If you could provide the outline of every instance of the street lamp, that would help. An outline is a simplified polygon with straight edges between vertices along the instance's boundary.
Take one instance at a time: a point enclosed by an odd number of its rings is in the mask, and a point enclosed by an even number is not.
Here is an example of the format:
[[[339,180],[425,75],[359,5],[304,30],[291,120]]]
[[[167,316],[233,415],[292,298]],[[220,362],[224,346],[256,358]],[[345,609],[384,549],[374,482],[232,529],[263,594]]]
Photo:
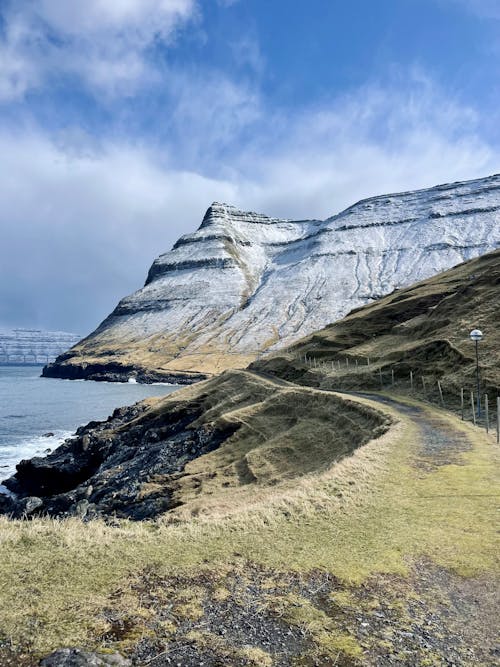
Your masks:
[[[476,368],[477,390],[477,415],[479,418],[481,414],[480,391],[480,386],[479,363],[478,344],[483,338],[482,332],[478,329],[473,329],[469,335],[471,340],[475,343],[476,359]]]

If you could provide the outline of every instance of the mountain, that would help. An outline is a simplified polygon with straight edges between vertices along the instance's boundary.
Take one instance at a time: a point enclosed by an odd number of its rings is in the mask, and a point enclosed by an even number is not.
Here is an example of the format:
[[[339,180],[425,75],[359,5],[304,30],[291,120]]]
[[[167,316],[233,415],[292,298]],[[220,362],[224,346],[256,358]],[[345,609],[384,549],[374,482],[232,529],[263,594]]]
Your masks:
[[[229,370],[208,380],[161,398],[152,398],[127,408],[120,408],[105,422],[91,422],[49,455],[20,462],[15,476],[3,482],[17,497],[0,499],[0,512],[22,515],[28,512],[62,516],[72,515],[117,516],[135,519],[152,518],[169,511],[203,513],[214,501],[228,507],[249,492],[248,503],[257,489],[281,485],[310,473],[322,471],[388,430],[392,421],[377,411],[329,391],[338,389],[377,390],[381,373],[385,389],[401,394],[408,390],[410,369],[415,373],[413,397],[422,398],[421,377],[426,379],[426,399],[437,400],[437,379],[441,382],[447,408],[456,408],[462,387],[475,389],[475,351],[467,334],[477,326],[484,332],[480,356],[482,389],[490,395],[492,424],[494,416],[494,401],[500,390],[500,334],[497,327],[500,308],[500,249],[392,294],[362,308],[291,347],[252,364],[247,370]]]
[[[123,379],[135,375],[141,380],[180,378],[186,382],[227,368],[244,366],[265,351],[281,348],[340,318],[352,310],[384,295],[500,246],[500,174],[486,178],[438,186],[423,190],[369,198],[326,220],[282,220],[216,203],[209,208],[198,231],[181,237],[170,251],[158,257],[150,268],[144,288],[123,299],[101,325],[90,335],[44,370],[48,376],[97,379]]]
[[[77,334],[57,331],[45,331],[37,329],[16,328],[11,330],[0,330],[0,364],[38,364],[49,363],[71,346],[76,344],[80,338]]]
[[[500,249],[459,265],[443,273],[404,289],[400,289],[374,303],[353,311],[345,318],[302,340],[288,350],[251,365],[254,370],[295,382],[324,389],[355,390],[383,389],[412,394],[440,403],[439,380],[446,408],[459,408],[462,387],[465,391],[467,416],[470,416],[470,390],[476,395],[476,368],[475,347],[469,336],[471,330],[478,328],[484,333],[479,348],[481,395],[488,394],[493,415],[496,398],[500,393],[500,332],[498,327],[500,307]]]

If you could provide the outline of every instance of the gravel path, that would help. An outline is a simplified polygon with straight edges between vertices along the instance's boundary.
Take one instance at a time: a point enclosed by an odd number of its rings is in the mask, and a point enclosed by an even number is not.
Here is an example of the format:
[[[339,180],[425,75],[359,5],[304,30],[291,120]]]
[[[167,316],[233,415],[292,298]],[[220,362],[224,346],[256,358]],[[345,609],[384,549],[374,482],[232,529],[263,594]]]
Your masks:
[[[443,465],[460,463],[460,455],[464,452],[471,449],[471,444],[466,434],[450,426],[450,422],[436,412],[431,412],[422,407],[415,405],[409,405],[396,399],[381,395],[368,393],[354,392],[350,396],[359,396],[391,407],[411,420],[415,425],[419,432],[416,455],[419,461],[420,466],[431,469]]]

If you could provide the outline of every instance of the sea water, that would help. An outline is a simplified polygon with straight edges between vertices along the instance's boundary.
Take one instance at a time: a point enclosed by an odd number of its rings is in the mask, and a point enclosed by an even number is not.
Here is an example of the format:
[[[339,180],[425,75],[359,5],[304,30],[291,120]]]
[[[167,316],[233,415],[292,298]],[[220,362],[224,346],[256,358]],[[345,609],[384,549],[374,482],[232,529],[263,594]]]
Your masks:
[[[0,366],[0,482],[15,473],[16,465],[20,460],[47,453],[73,434],[78,427],[92,420],[102,420],[107,418],[115,408],[132,404],[147,397],[165,395],[178,389],[179,385],[99,382],[63,380],[40,377],[42,367],[32,366]],[[6,489],[0,485],[0,493]]]

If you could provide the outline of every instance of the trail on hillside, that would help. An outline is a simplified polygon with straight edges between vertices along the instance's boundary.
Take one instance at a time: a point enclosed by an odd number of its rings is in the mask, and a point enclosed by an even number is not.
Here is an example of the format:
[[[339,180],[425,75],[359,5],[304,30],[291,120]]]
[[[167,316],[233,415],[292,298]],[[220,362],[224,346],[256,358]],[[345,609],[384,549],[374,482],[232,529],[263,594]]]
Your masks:
[[[357,396],[371,400],[384,406],[390,407],[411,420],[417,428],[419,434],[414,453],[419,466],[430,467],[459,463],[461,454],[471,449],[471,444],[465,433],[453,427],[450,422],[434,411],[431,413],[422,406],[416,405],[410,405],[396,399],[381,395],[361,392],[349,392],[349,396]]]
[[[465,433],[452,426],[450,422],[435,411],[426,410],[424,405],[411,405],[397,399],[376,393],[364,392],[349,392],[335,391],[334,393],[340,394],[348,398],[356,399],[356,397],[367,399],[384,406],[388,406],[413,422],[417,428],[419,435],[415,450],[415,456],[418,457],[422,466],[439,466],[459,462],[460,454],[471,449],[471,444]],[[305,387],[263,372],[250,371],[251,373],[281,387],[297,387],[315,392],[324,393],[330,390]]]
[[[498,582],[488,574],[474,577],[464,577],[438,565],[428,557],[408,558],[409,572],[407,578],[375,575],[362,586],[364,594],[376,595],[384,606],[391,597],[400,601],[406,621],[406,628],[399,627],[400,620],[382,616],[378,612],[365,620],[373,634],[389,640],[385,648],[380,651],[372,647],[363,658],[351,664],[385,666],[423,664],[424,653],[428,664],[465,666],[498,664],[499,650],[494,640],[499,610]],[[349,400],[366,399],[376,404],[385,412],[397,413],[404,421],[411,422],[410,464],[417,477],[423,478],[439,472],[445,466],[471,466],[465,455],[473,449],[473,438],[446,414],[424,404],[408,403],[386,395],[366,392],[336,392]],[[459,499],[454,488],[444,487],[426,498],[441,505],[455,504]],[[297,386],[291,382],[263,373],[258,374],[280,386]],[[460,497],[471,503],[478,494],[472,492],[469,496],[462,491]],[[495,502],[495,488],[485,496]],[[322,393],[329,390],[310,388],[314,392]],[[354,622],[350,629],[357,633]]]

